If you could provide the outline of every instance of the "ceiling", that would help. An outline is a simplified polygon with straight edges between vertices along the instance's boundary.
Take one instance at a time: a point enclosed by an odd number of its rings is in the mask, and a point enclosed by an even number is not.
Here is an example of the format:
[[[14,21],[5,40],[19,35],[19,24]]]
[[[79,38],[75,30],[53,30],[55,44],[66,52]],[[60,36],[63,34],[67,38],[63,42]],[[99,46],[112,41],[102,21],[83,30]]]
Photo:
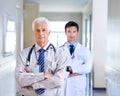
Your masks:
[[[24,4],[39,4],[39,8],[41,8],[38,10],[45,12],[83,12],[88,4],[88,2],[89,4],[91,0],[58,0],[60,1],[56,0],[23,0],[24,2]]]

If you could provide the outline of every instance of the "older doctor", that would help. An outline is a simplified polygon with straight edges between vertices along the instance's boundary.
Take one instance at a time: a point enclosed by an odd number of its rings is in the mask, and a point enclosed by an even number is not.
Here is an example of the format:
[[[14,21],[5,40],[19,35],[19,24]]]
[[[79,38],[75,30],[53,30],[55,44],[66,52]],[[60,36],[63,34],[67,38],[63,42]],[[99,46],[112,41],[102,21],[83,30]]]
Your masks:
[[[66,59],[66,55],[65,50],[66,49],[62,48],[55,49],[53,45],[49,42],[48,38],[50,34],[50,30],[49,23],[48,19],[47,19],[43,17],[39,17],[34,20],[32,26],[33,32],[35,39],[36,43],[33,46],[26,48],[22,51],[18,57],[17,61],[16,70],[16,79],[19,86],[19,92],[21,96],[59,96],[60,92],[60,88],[64,79],[65,67]],[[28,39],[30,39],[29,37]]]
[[[77,23],[73,21],[68,22],[65,26],[65,33],[67,37],[67,42],[62,46],[67,49],[67,55],[68,59],[66,69],[66,77],[64,81],[63,91],[61,96],[85,96],[86,84],[86,74],[90,72],[91,72],[92,66],[91,55],[89,49],[82,45],[77,41],[78,31],[79,31],[79,27]]]

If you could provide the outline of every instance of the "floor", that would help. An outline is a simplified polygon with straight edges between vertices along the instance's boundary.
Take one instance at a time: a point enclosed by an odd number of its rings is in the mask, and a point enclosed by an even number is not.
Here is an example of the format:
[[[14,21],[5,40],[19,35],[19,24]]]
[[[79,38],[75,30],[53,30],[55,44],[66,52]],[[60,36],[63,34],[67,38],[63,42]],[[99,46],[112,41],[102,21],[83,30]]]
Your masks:
[[[93,92],[93,96],[107,96],[106,93],[107,92],[103,89],[94,89]]]
[[[3,66],[1,67],[0,68],[0,96],[15,96],[16,89],[15,86],[16,86],[15,83],[15,78],[13,77],[15,77],[14,73],[16,72],[14,72],[15,66],[15,62],[11,62],[10,64],[6,64],[4,68]]]
[[[16,86],[15,88],[16,85],[14,75],[15,77],[14,73],[15,65],[14,61],[13,63],[9,64],[5,67],[3,67],[1,68],[0,66],[0,96],[16,96]],[[93,96],[106,96],[105,91],[106,90],[93,90]]]

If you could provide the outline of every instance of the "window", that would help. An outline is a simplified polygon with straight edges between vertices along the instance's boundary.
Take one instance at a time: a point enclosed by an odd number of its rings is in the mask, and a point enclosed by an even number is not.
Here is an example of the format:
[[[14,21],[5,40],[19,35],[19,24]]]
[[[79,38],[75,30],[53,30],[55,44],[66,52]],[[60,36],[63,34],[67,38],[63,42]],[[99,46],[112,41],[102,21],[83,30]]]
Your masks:
[[[3,41],[3,56],[7,56],[12,55],[15,51],[16,46],[15,48],[16,45],[16,37],[15,26],[15,22],[11,16],[7,14],[5,14],[4,17],[4,27],[3,25],[4,30]]]
[[[49,41],[57,47],[62,45],[66,42],[67,38],[66,39],[65,31],[64,26],[65,28],[66,21],[54,21],[50,22],[52,32],[51,33],[50,38],[49,36]]]

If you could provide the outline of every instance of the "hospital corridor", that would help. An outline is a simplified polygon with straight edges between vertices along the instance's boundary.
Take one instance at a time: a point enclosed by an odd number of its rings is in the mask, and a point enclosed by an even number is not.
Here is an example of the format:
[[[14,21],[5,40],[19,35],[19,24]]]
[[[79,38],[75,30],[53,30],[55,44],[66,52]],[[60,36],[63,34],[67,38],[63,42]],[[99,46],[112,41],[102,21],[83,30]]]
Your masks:
[[[120,0],[1,0],[0,3],[0,96],[20,96],[18,93],[18,85],[15,78],[15,70],[17,59],[18,61],[19,54],[23,49],[27,48],[36,44],[35,39],[33,36],[32,22],[35,18],[40,17],[46,17],[50,22],[51,32],[49,38],[49,40],[55,47],[64,46],[67,41],[65,26],[68,21],[76,21],[79,26],[79,30],[77,40],[81,45],[83,45],[89,49],[91,53],[92,61],[91,66],[92,64],[92,71],[89,73],[83,73],[85,78],[84,80],[86,84],[86,88],[84,87],[86,91],[80,93],[89,96],[120,96],[120,37],[120,11],[119,13],[120,7]],[[86,58],[82,58],[76,56],[78,61],[75,62],[79,63],[79,59],[84,61]],[[35,52],[36,59],[31,59],[37,61],[37,56]],[[72,57],[72,56],[71,53],[68,54]],[[25,65],[27,63],[21,62]],[[83,62],[82,64],[80,60],[81,65],[85,63]],[[60,58],[60,55],[56,56]],[[80,73],[76,76],[81,75]],[[24,58],[24,60],[28,60]],[[76,89],[78,89],[78,85]],[[27,58],[27,53],[26,56]],[[46,71],[41,71],[44,72]],[[53,70],[51,73],[52,74]]]

